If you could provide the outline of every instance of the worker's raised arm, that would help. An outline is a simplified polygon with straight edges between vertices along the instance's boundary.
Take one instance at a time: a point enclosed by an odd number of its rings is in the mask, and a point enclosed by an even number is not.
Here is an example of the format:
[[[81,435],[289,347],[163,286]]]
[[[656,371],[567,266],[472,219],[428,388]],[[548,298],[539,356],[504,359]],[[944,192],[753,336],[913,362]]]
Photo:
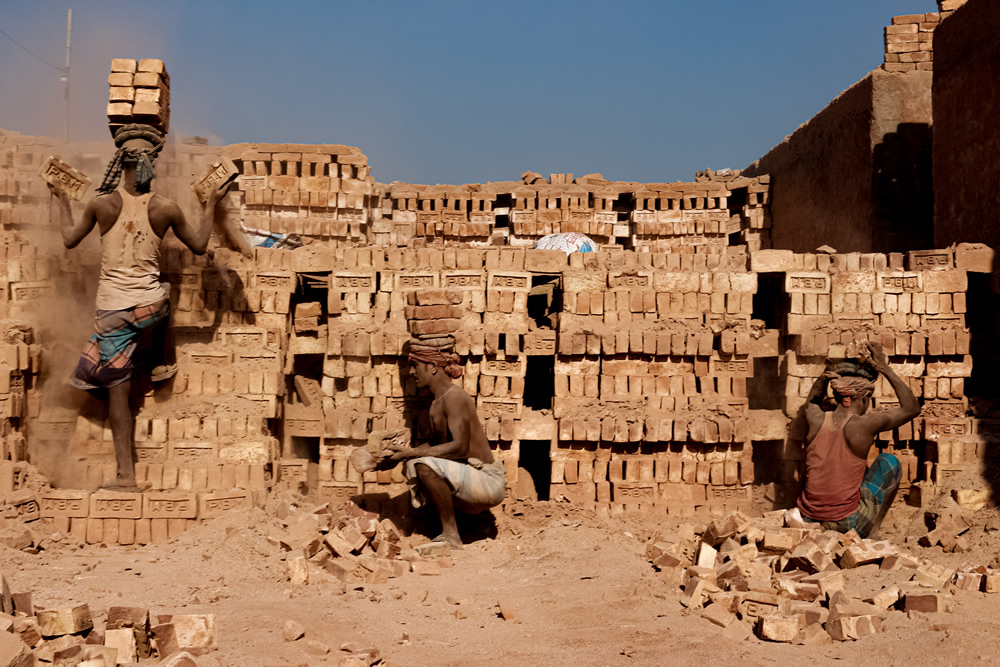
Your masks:
[[[80,219],[74,224],[71,204],[68,194],[61,189],[50,184],[49,188],[56,198],[55,216],[59,224],[65,248],[74,248],[87,236],[94,227],[97,221],[96,212],[96,198],[91,200],[87,205]]]
[[[225,193],[213,190],[208,196],[197,226],[192,225],[185,217],[179,206],[173,202],[161,197],[157,202],[168,221],[168,226],[173,229],[178,239],[196,255],[203,255],[207,249],[214,223],[216,204]]]
[[[872,366],[888,380],[894,391],[900,403],[899,407],[888,410],[867,413],[859,419],[859,424],[874,438],[879,433],[897,428],[910,421],[919,415],[921,410],[919,402],[907,384],[890,366],[881,345],[874,343],[868,343],[868,351]]]

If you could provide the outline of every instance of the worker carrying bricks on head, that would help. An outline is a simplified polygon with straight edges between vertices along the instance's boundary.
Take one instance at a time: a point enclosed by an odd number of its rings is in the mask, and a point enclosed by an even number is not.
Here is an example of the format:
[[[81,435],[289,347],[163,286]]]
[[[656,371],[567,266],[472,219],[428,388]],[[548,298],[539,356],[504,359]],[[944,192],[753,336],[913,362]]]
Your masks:
[[[159,255],[162,239],[169,229],[194,253],[200,255],[205,252],[212,229],[215,204],[226,191],[212,192],[206,201],[200,224],[196,226],[189,223],[175,203],[149,191],[154,174],[153,163],[165,140],[161,132],[148,125],[134,124],[120,127],[115,134],[116,154],[108,168],[97,196],[88,203],[78,222],[73,223],[69,197],[60,189],[49,185],[60,203],[58,209],[66,248],[74,248],[97,226],[101,234],[102,260],[96,300],[95,332],[87,343],[71,382],[76,387],[93,392],[107,392],[110,420],[117,462],[116,488],[135,488],[133,421],[129,399],[134,354],[140,335],[147,330],[152,332],[154,353],[160,357],[152,372],[153,381],[165,381],[177,373],[172,346],[166,344],[167,322],[169,314],[169,285],[160,281]]]
[[[432,541],[449,543],[453,548],[461,548],[462,542],[456,525],[455,509],[472,514],[479,513],[499,504],[505,498],[506,482],[504,465],[494,459],[485,431],[478,418],[475,401],[453,379],[460,377],[463,371],[458,355],[453,352],[454,340],[449,334],[430,340],[415,339],[410,342],[409,358],[417,386],[429,388],[434,397],[430,410],[430,420],[434,436],[440,444],[426,444],[412,448],[394,445],[388,446],[394,453],[391,459],[405,461],[404,472],[411,487],[412,505],[419,508],[429,499],[437,511],[442,525],[442,533]]]
[[[815,382],[808,397],[805,412],[808,425],[806,457],[805,485],[795,508],[785,514],[790,526],[819,522],[824,529],[846,532],[853,529],[862,537],[874,537],[895,497],[901,478],[901,467],[897,458],[890,454],[878,454],[871,466],[867,465],[868,454],[878,434],[904,425],[920,413],[919,403],[905,382],[892,370],[880,344],[867,342],[867,358],[855,363],[840,364],[839,371],[828,370]],[[892,386],[899,400],[899,407],[884,411],[868,412],[877,372],[883,374]],[[832,411],[824,411],[822,407],[829,384],[837,405]]]

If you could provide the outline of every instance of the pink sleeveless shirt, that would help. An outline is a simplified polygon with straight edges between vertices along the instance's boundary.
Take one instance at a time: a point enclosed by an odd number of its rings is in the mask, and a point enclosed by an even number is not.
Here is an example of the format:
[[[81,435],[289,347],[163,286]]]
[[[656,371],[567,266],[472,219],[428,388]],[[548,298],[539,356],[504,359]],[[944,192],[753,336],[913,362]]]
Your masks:
[[[860,498],[860,486],[867,468],[867,461],[856,456],[849,448],[844,432],[850,417],[838,428],[833,426],[831,413],[827,413],[820,431],[808,446],[806,452],[806,470],[805,487],[796,504],[805,517],[820,521],[837,521],[850,516],[858,509]]]

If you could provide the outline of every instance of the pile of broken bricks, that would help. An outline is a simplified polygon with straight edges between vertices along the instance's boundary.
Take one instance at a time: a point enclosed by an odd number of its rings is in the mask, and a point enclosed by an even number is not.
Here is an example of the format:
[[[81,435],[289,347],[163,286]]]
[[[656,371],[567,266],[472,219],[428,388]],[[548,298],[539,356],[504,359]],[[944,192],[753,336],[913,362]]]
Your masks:
[[[171,667],[198,667],[194,657],[214,650],[217,644],[214,615],[159,615],[153,625],[148,609],[133,607],[110,607],[105,622],[95,621],[87,603],[65,608],[34,609],[31,593],[11,593],[6,578],[2,578],[2,594],[0,598],[0,664],[4,667],[27,667],[40,664],[51,664],[63,667],[112,667],[158,657],[160,665]]]
[[[693,525],[685,524],[674,538],[654,538],[647,546],[646,555],[668,584],[682,588],[681,603],[724,629],[725,635],[739,642],[753,634],[765,640],[815,646],[838,640],[856,640],[881,632],[888,614],[904,612],[910,616],[951,611],[955,602],[949,588],[1000,593],[1000,571],[980,566],[965,566],[956,571],[911,554],[886,541],[863,539],[853,530],[843,534],[816,528],[784,528],[782,511],[766,513],[762,519],[753,520],[738,512],[710,522],[699,535]],[[898,573],[898,584],[887,586],[862,599],[847,595],[843,570],[865,566]],[[952,542],[968,526],[948,515],[931,531],[932,539]]]
[[[443,567],[451,567],[450,553],[452,548],[446,543],[429,541],[426,537],[415,535],[407,536],[389,519],[380,520],[377,514],[365,510],[350,502],[337,507],[326,503],[307,509],[296,506],[293,500],[282,500],[275,513],[283,523],[283,529],[273,529],[267,540],[284,551],[290,582],[297,585],[307,584],[311,566],[331,574],[345,584],[381,584],[410,572],[422,575],[438,575]]]

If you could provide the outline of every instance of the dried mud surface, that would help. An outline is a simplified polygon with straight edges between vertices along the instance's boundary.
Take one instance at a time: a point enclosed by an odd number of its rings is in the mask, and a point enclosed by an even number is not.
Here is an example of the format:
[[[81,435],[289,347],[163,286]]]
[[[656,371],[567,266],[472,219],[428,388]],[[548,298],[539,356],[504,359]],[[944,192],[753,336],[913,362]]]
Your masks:
[[[278,520],[260,510],[203,524],[164,544],[135,547],[74,547],[63,542],[35,556],[0,546],[0,565],[15,592],[32,591],[36,608],[87,602],[98,620],[114,605],[145,606],[154,614],[216,613],[220,649],[198,659],[201,666],[337,664],[342,643],[378,648],[388,665],[544,664],[548,665],[773,664],[863,664],[894,665],[1000,663],[1000,595],[955,590],[956,609],[951,613],[911,619],[901,612],[890,612],[885,632],[863,640],[813,648],[750,639],[734,644],[720,629],[681,605],[679,590],[663,581],[644,556],[646,543],[657,534],[668,534],[688,519],[599,518],[591,512],[564,504],[539,502],[495,511],[496,538],[481,538],[454,555],[438,577],[407,574],[381,585],[345,586],[324,571],[312,567],[308,585],[291,586],[281,551],[266,539]],[[947,554],[915,545],[922,529],[922,511],[903,507],[893,510],[881,536],[946,566],[974,562],[988,565],[1000,552],[1000,532],[984,528],[998,523],[995,509],[976,513],[967,554]],[[860,595],[879,590],[895,573],[861,568],[845,571],[849,594]],[[281,629],[286,619],[300,622],[306,637],[295,642],[283,641]],[[330,646],[330,654],[318,656],[307,652],[309,640]],[[499,613],[498,602],[515,618],[505,621]]]

